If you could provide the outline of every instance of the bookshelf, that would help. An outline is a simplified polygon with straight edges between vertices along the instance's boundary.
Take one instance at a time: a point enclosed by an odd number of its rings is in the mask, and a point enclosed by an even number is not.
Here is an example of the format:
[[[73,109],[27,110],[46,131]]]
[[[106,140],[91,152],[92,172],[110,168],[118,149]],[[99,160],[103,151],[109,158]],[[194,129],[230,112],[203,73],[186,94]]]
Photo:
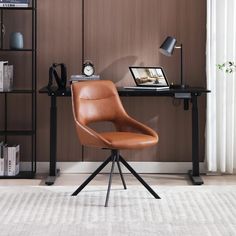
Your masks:
[[[22,145],[21,142],[22,138],[28,138],[23,143],[30,147],[26,152],[29,156],[23,157],[21,152],[20,161],[28,162],[27,170],[20,170],[19,174],[15,176],[0,176],[0,179],[6,178],[10,179],[29,178],[34,178],[36,171],[36,107],[37,75],[37,68],[36,64],[37,54],[37,7],[37,0],[31,0],[29,7],[0,7],[0,25],[1,29],[0,36],[0,61],[7,61],[14,66],[13,89],[8,92],[6,91],[0,92],[0,110],[4,112],[0,112],[0,141],[8,142],[13,136],[15,140],[19,139],[18,144]],[[29,105],[27,108],[27,113],[30,117],[26,118],[31,122],[22,121],[27,123],[28,128],[23,125],[23,129],[19,124],[22,122],[16,119],[22,119],[22,116],[11,118],[11,124],[15,119],[18,126],[17,128],[15,124],[13,130],[9,124],[9,111],[15,109],[18,111],[25,110],[24,103],[21,103],[22,108],[12,102],[8,102],[12,100],[11,96],[17,96],[17,100],[20,100],[23,96]],[[11,49],[9,46],[9,33],[19,30],[13,27],[18,25],[20,29],[30,26],[27,30],[24,36],[24,42],[26,38],[26,43],[23,49]],[[25,27],[24,21],[18,22],[17,21],[23,14],[27,23]],[[25,82],[22,87],[19,82],[23,77]],[[6,30],[8,35],[6,36],[3,31],[4,27]],[[21,69],[25,71],[21,75]],[[12,22],[17,22],[17,24],[12,23],[10,19],[12,19]],[[24,60],[28,62],[24,64]],[[20,22],[22,26],[19,26]],[[17,61],[17,63],[13,63]]]

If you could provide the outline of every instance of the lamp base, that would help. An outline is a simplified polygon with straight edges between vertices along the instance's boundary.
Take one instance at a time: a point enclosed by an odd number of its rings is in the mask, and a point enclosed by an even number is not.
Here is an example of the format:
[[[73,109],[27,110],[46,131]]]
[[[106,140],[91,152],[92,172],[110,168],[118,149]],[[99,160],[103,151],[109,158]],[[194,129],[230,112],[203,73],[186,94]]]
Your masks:
[[[188,85],[182,84],[172,84],[174,83],[170,84],[170,88],[173,89],[184,89],[190,87]]]

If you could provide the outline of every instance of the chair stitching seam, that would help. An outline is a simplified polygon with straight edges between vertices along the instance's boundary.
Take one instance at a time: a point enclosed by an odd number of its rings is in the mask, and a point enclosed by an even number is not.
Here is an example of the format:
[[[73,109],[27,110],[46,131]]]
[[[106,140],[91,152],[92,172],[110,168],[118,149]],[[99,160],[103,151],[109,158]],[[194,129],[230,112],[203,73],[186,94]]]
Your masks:
[[[80,98],[78,99],[85,100],[102,100],[116,96],[117,95],[113,95],[103,98],[92,99],[86,98]]]

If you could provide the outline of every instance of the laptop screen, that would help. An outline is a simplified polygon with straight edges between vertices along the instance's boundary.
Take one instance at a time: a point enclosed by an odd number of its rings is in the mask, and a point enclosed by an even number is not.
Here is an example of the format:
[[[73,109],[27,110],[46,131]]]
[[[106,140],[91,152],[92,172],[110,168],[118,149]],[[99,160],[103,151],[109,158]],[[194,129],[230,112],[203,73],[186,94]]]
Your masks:
[[[160,67],[143,67],[131,66],[129,68],[136,84],[137,86],[144,87],[164,87],[169,86],[169,84],[164,73],[163,69]]]

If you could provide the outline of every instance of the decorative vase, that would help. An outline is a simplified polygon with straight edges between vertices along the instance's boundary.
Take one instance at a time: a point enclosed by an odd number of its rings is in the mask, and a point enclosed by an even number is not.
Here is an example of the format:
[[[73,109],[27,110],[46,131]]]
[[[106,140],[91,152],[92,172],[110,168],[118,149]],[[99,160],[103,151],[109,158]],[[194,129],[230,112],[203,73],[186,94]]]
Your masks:
[[[10,36],[10,48],[13,49],[23,49],[24,45],[23,44],[23,37],[22,33],[18,32],[12,32]]]

